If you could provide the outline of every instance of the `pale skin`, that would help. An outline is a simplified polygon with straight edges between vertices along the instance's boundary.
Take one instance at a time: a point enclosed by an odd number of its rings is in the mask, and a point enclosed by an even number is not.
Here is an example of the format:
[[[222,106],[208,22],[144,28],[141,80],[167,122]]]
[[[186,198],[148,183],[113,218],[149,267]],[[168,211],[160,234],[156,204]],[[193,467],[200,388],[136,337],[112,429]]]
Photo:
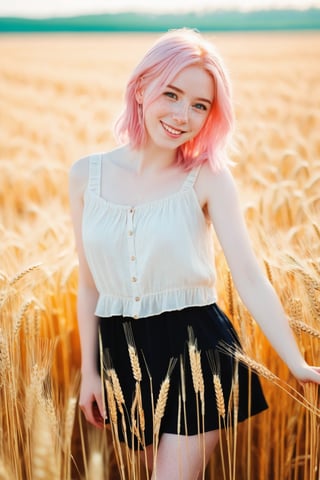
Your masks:
[[[174,165],[176,148],[197,134],[204,124],[214,100],[214,86],[212,77],[199,66],[185,68],[173,80],[170,85],[145,111],[145,127],[148,133],[148,144],[140,151],[132,151],[128,145],[109,152],[104,161],[101,188],[101,195],[111,201],[132,206],[166,196],[178,190],[186,176],[186,172]],[[281,304],[272,286],[263,273],[253,252],[239,203],[236,187],[229,169],[224,168],[216,175],[208,164],[203,164],[194,187],[203,212],[212,222],[223,250],[236,287],[242,300],[284,362],[298,381],[320,383],[320,367],[308,366],[300,352]],[[97,319],[93,314],[98,295],[94,282],[87,264],[82,243],[81,226],[84,190],[88,179],[88,157],[79,160],[73,167],[70,176],[70,203],[79,263],[78,320],[82,357],[82,379],[79,404],[87,420],[98,428],[103,428],[105,412],[101,392],[101,380],[96,364],[98,339]],[[160,439],[155,470],[152,474],[152,480],[180,479],[195,480],[202,477],[203,456],[198,437],[183,437],[164,433]],[[207,461],[218,441],[218,430],[205,433],[204,440]],[[148,467],[152,470],[152,449],[147,447]],[[145,90],[137,92],[137,102],[143,105]]]

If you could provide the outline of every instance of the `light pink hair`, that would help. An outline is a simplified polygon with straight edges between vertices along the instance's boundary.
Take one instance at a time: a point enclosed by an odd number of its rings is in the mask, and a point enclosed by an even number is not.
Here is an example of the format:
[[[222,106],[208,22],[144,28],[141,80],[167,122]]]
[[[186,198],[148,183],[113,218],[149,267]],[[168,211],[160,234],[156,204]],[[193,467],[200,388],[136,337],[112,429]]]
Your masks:
[[[125,107],[115,125],[115,136],[122,143],[129,142],[133,149],[141,149],[145,144],[147,136],[136,96],[137,92],[145,86],[152,84],[152,88],[145,91],[144,100],[144,108],[151,104],[182,69],[190,66],[199,65],[211,75],[214,82],[215,92],[214,101],[206,121],[200,132],[195,137],[178,148],[176,159],[177,163],[185,169],[189,169],[208,160],[215,171],[219,170],[225,162],[225,148],[233,128],[234,118],[231,95],[231,87],[229,77],[221,58],[213,45],[207,41],[198,33],[192,30],[184,28],[170,31],[162,36],[145,55],[132,73],[125,92]]]

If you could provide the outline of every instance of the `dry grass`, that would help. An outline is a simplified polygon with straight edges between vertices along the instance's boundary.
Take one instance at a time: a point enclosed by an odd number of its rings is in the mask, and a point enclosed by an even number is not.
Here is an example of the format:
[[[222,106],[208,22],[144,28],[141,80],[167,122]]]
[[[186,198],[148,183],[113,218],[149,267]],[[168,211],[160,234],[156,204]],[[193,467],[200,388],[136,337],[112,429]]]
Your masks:
[[[111,132],[112,121],[120,108],[122,91],[130,70],[153,40],[149,35],[82,35],[76,36],[0,36],[0,168],[1,174],[0,207],[0,477],[7,480],[119,478],[110,446],[110,437],[93,430],[75,415],[80,354],[76,320],[77,265],[68,209],[67,172],[72,162],[86,153],[110,148],[114,145]],[[234,169],[253,246],[268,277],[275,287],[287,312],[301,348],[310,363],[319,365],[320,273],[319,219],[320,213],[320,152],[319,73],[320,35],[313,33],[290,34],[221,34],[213,37],[225,57],[233,78],[238,125],[236,135],[238,150],[234,155],[237,165]],[[270,405],[269,410],[237,427],[235,436],[225,438],[226,466],[218,448],[207,469],[207,478],[236,478],[240,480],[317,480],[319,473],[319,389],[309,387],[302,389],[291,376],[240,302],[220,249],[217,244],[218,289],[221,305],[231,317],[240,335],[252,367],[265,366],[264,388]],[[134,465],[134,473],[125,473],[126,464],[122,468],[122,478],[145,478],[130,452],[123,452],[119,463]],[[140,433],[143,420],[137,387],[137,402],[134,414]],[[132,350],[132,363],[139,384],[140,373]],[[114,408],[123,404],[118,389],[118,395],[113,397]],[[116,378],[111,372],[108,386],[117,388]],[[181,416],[186,400],[181,389]],[[218,379],[214,377],[217,395],[221,395]],[[223,406],[220,401],[220,416],[223,424]]]

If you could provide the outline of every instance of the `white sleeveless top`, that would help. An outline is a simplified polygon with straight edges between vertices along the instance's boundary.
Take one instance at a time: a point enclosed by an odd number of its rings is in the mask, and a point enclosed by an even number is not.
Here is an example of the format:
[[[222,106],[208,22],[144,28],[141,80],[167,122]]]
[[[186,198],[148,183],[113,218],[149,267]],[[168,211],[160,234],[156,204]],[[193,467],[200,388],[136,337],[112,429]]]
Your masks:
[[[191,170],[182,186],[177,192],[164,197],[134,206],[116,204],[101,197],[101,161],[104,154],[94,154],[89,159],[89,179],[84,195],[84,206],[82,228],[83,241],[86,258],[99,294],[95,312],[96,316],[107,317],[117,315],[139,318],[159,314],[165,311],[179,310],[186,307],[207,305],[216,302],[213,240],[211,223],[206,220],[194,189],[194,184],[200,167]]]

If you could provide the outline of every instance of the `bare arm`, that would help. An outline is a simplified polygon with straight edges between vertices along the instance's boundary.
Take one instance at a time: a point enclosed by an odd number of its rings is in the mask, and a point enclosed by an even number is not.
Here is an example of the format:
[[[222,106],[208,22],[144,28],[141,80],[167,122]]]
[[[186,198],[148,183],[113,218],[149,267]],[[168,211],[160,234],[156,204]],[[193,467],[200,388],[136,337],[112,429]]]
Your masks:
[[[102,416],[104,416],[101,391],[101,381],[99,375],[97,366],[98,344],[98,320],[94,313],[95,308],[98,297],[98,293],[86,260],[82,240],[82,235],[83,193],[87,182],[88,172],[88,164],[87,159],[81,159],[71,168],[69,179],[69,190],[71,214],[74,230],[75,240],[79,263],[79,276],[77,306],[77,315],[80,339],[81,353],[81,364],[82,380],[79,403],[87,418],[90,422],[100,427],[102,426]],[[95,402],[98,406],[101,415],[96,415]]]
[[[252,249],[243,217],[240,210],[236,188],[231,173],[226,169],[215,175],[206,166],[206,171],[201,173],[201,187],[205,192],[209,214],[222,247],[237,289],[242,300],[265,334],[279,355],[288,366],[295,377],[301,381],[313,381],[320,384],[320,368],[310,367],[305,361],[298,347],[282,306],[274,289],[260,268]]]

